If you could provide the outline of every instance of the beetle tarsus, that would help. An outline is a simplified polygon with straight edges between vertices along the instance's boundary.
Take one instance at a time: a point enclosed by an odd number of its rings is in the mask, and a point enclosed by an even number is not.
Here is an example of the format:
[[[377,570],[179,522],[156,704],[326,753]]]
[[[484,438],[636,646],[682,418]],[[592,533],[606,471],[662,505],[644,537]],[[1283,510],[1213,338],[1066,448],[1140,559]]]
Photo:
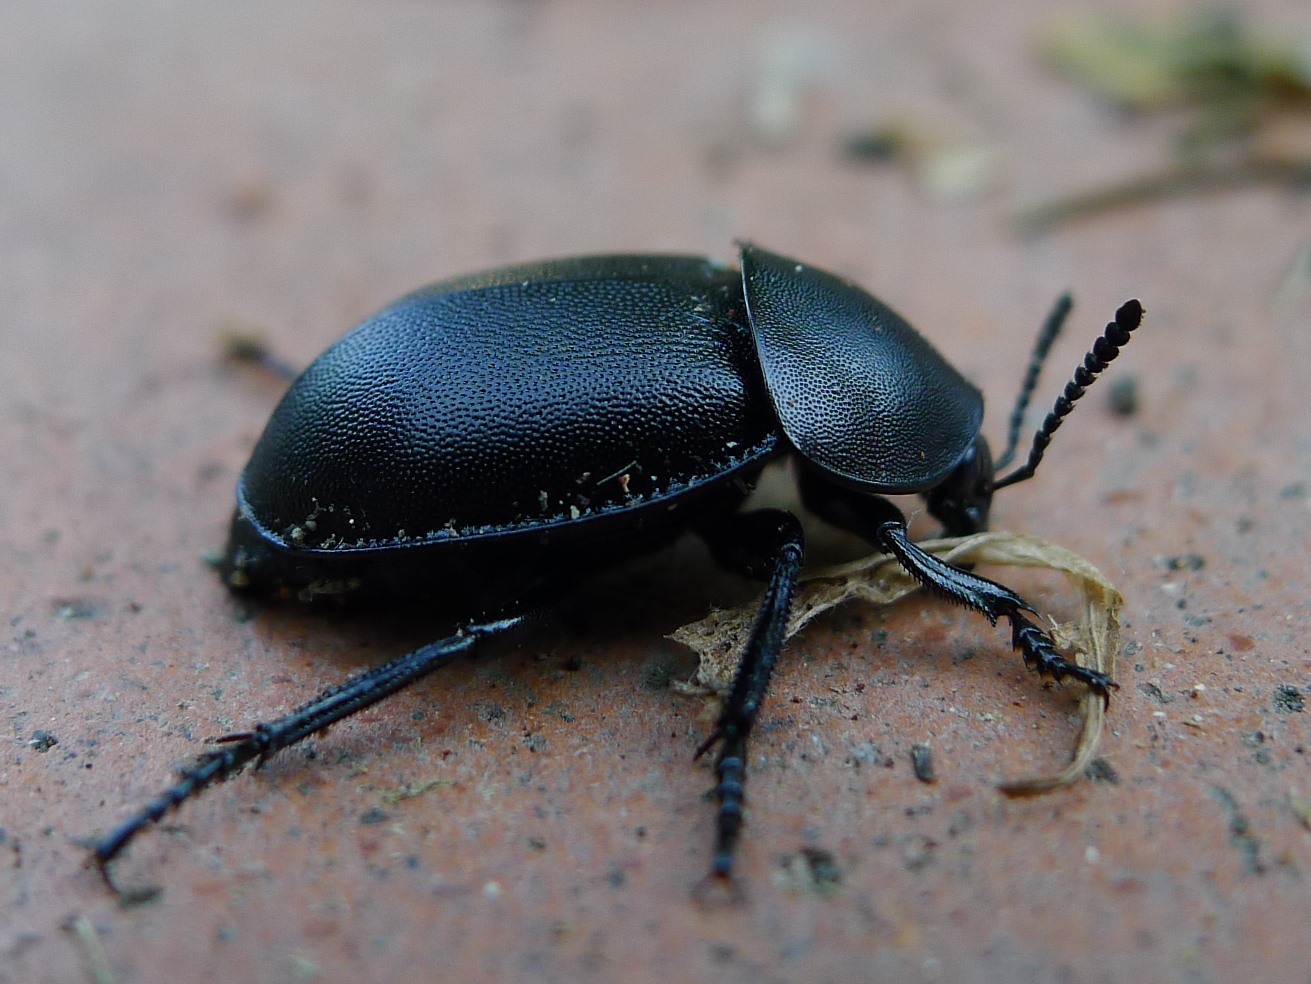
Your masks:
[[[773,568],[766,593],[742,656],[732,686],[715,727],[696,752],[697,757],[717,746],[715,795],[718,805],[712,875],[719,879],[731,879],[735,853],[744,821],[747,741],[763,700],[783,643],[792,597],[804,557],[804,532],[795,517],[781,510],[761,510],[736,516],[729,525],[702,531],[717,559],[734,570],[758,577],[767,565]]]
[[[503,632],[519,624],[522,618],[511,616],[465,626],[460,632],[414,651],[387,664],[356,675],[273,722],[260,723],[248,731],[230,733],[214,740],[224,747],[204,754],[180,771],[180,779],[108,835],[96,842],[91,857],[109,886],[114,887],[106,868],[137,834],[204,789],[237,773],[253,762],[258,766],[277,752],[334,723],[384,699],[466,653],[483,637]]]
[[[715,846],[712,858],[712,874],[726,879],[732,875],[734,857],[744,820],[745,802],[746,743],[744,737],[734,736],[733,740],[727,741],[715,765],[717,779],[715,793],[718,803]]]
[[[1104,708],[1109,705],[1110,690],[1118,689],[1118,685],[1106,674],[1070,661],[1059,652],[1052,637],[1032,621],[1017,612],[1006,615],[1012,623],[1012,646],[1020,651],[1027,666],[1042,676],[1049,676],[1059,683],[1068,677],[1084,684],[1093,692],[1102,698]]]
[[[219,751],[209,752],[199,757],[195,763],[179,770],[180,778],[175,784],[142,807],[137,813],[95,844],[93,851],[93,860],[106,883],[117,891],[109,875],[108,865],[142,829],[156,822],[187,799],[216,782],[222,781],[239,771],[260,753],[257,746],[236,745]]]

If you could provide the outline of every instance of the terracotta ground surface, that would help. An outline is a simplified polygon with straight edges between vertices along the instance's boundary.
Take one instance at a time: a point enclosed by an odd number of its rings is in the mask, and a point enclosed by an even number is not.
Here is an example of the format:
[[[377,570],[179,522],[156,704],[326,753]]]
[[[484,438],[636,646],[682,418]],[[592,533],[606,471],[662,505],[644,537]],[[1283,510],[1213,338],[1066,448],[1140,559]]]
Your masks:
[[[1025,206],[1163,165],[1175,122],[1118,114],[1035,58],[1037,35],[1072,4],[771,3],[121,3],[10,4],[0,36],[0,590],[7,635],[0,659],[0,982],[313,980],[1306,982],[1311,880],[1311,640],[1311,423],[1311,197],[1273,188],[1203,196],[1125,210],[1032,239],[1016,236],[1010,219]],[[998,441],[1034,331],[1057,293],[1073,288],[1079,307],[1040,392],[1044,405],[1121,300],[1142,297],[1149,320],[1114,374],[1137,385],[1137,412],[1115,414],[1103,385],[1062,431],[1037,479],[997,497],[994,525],[1044,536],[1088,556],[1127,596],[1124,652],[1096,778],[1032,801],[1000,797],[998,781],[1060,764],[1074,735],[1077,688],[1043,686],[980,618],[919,598],[886,611],[851,606],[823,618],[788,646],[753,744],[740,906],[701,907],[690,897],[710,858],[712,773],[691,755],[712,722],[712,705],[667,689],[693,662],[665,634],[750,590],[708,570],[699,544],[618,574],[583,595],[578,618],[511,651],[461,665],[204,796],[139,841],[115,871],[125,888],[158,887],[153,901],[121,904],[84,865],[83,840],[124,818],[213,736],[242,727],[444,631],[421,611],[380,618],[235,602],[205,562],[224,539],[235,480],[283,384],[222,360],[224,333],[244,329],[299,366],[379,305],[427,281],[515,260],[600,251],[679,250],[728,257],[738,236],[856,278],[905,314],[991,396],[986,431]],[[893,120],[954,154],[932,158],[959,173],[951,180],[851,160],[842,139]],[[1243,10],[1271,30],[1311,39],[1306,5],[1272,0]],[[1016,580],[1046,610],[1069,616],[1072,600],[1059,578]],[[938,781],[917,781],[910,750],[930,744]]]

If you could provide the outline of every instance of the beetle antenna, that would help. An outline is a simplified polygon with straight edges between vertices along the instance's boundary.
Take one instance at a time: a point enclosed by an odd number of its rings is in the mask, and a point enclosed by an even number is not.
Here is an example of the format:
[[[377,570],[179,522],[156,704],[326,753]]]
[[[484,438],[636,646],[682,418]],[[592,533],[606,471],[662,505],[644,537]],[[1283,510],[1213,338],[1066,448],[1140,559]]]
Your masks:
[[[1145,311],[1140,302],[1134,299],[1126,302],[1117,310],[1115,320],[1109,323],[1066,385],[1063,394],[1059,396],[1041,427],[1035,434],[1026,464],[994,482],[992,491],[1027,480],[1033,476],[1054,434],[1100,372],[1119,355],[1121,348],[1127,344],[1133,331],[1140,326]]]
[[[1007,443],[1004,451],[996,461],[994,467],[999,470],[1005,468],[1013,459],[1017,450],[1022,423],[1043,366],[1055,341],[1059,336],[1072,307],[1072,295],[1067,291],[1059,297],[1047,318],[1037,338],[1019,393],[1009,420]]]

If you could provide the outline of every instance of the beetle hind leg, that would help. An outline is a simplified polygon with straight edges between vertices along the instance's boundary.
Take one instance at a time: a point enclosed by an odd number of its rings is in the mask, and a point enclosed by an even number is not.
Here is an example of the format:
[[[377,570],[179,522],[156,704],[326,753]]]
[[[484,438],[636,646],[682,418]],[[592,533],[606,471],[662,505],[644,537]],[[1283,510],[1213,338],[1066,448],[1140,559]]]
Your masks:
[[[247,731],[228,734],[215,740],[219,748],[206,753],[180,770],[179,779],[92,847],[92,860],[111,889],[116,891],[107,866],[143,830],[208,787],[232,777],[253,762],[258,766],[275,753],[325,728],[380,701],[469,652],[481,639],[511,630],[523,622],[523,616],[513,615],[466,625],[460,631],[374,669],[359,673],[274,721],[259,723]]]
[[[729,523],[701,531],[717,561],[726,568],[756,579],[769,579],[765,597],[752,628],[731,688],[715,727],[696,752],[697,758],[718,746],[715,768],[718,809],[711,877],[726,882],[731,878],[736,850],[744,820],[747,740],[764,698],[783,643],[792,598],[804,557],[804,534],[798,519],[783,510],[761,510],[732,516]]]

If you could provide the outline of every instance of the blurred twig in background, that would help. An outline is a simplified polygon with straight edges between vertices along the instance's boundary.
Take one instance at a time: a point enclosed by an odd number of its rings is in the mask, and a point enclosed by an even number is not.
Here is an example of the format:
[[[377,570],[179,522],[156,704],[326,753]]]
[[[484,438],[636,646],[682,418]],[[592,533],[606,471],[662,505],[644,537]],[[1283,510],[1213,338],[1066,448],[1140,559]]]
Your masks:
[[[1311,38],[1301,44],[1251,33],[1236,11],[1193,14],[1167,28],[1117,21],[1071,23],[1048,32],[1041,44],[1048,63],[1123,110],[1137,114],[1172,113],[1181,119],[1174,138],[1173,163],[1163,171],[1065,198],[1026,211],[1017,218],[1020,229],[1030,234],[1111,209],[1170,197],[1256,185],[1277,185],[1299,189],[1311,188]]]

